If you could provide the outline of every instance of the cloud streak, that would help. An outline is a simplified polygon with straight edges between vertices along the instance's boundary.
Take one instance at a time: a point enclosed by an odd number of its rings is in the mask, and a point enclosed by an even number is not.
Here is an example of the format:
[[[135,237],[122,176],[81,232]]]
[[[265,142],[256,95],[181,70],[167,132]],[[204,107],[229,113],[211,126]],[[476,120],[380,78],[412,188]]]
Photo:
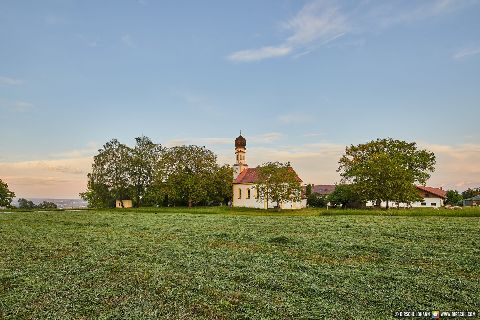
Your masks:
[[[0,85],[3,85],[14,86],[23,84],[23,80],[15,78],[8,77],[2,76],[0,76]]]
[[[394,1],[385,2],[377,1],[363,1],[356,6],[350,6],[348,10],[342,8],[336,3],[325,0],[315,0],[303,6],[295,16],[280,24],[282,29],[290,33],[279,44],[263,46],[256,48],[236,51],[227,56],[228,60],[235,62],[250,62],[293,55],[297,59],[346,35],[358,36],[363,33],[372,33],[401,24],[407,24],[426,19],[448,14],[478,3],[478,0],[466,0],[462,1],[452,0],[435,0],[416,2]],[[460,58],[479,53],[475,50],[458,54]],[[363,38],[362,43],[366,42]]]
[[[477,47],[473,48],[465,48],[455,53],[452,57],[455,60],[463,60],[480,54],[480,47]]]
[[[316,1],[305,5],[292,19],[282,23],[282,28],[290,32],[290,35],[281,44],[273,46],[266,46],[256,49],[241,50],[233,53],[228,56],[229,60],[237,62],[249,62],[290,55],[298,49],[307,47],[314,42],[326,43],[343,35],[347,32],[348,28],[346,24],[346,19],[337,7],[333,6],[328,6],[324,1]]]

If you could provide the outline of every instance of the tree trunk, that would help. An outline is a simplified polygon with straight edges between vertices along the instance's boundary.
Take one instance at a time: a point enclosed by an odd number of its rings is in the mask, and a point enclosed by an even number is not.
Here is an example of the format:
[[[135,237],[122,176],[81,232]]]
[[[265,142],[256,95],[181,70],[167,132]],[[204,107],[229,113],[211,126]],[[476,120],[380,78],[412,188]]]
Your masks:
[[[387,199],[386,204],[386,210],[390,209],[389,208],[389,202]]]
[[[188,207],[191,208],[192,206],[192,201],[189,197],[188,203]]]

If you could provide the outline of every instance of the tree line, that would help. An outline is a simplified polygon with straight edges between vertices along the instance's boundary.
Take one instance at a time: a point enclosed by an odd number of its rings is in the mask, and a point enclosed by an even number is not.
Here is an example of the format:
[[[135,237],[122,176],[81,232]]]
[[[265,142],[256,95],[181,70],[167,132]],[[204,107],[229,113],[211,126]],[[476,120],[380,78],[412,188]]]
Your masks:
[[[190,145],[177,146],[169,148],[153,142],[147,137],[143,136],[135,139],[136,143],[132,148],[113,138],[99,149],[92,165],[92,172],[88,174],[87,190],[79,195],[93,207],[114,207],[116,200],[132,199],[134,207],[147,206],[173,206],[218,205],[228,203],[232,197],[232,190],[231,186],[233,171],[231,166],[217,164],[217,157],[212,151],[200,146]]]

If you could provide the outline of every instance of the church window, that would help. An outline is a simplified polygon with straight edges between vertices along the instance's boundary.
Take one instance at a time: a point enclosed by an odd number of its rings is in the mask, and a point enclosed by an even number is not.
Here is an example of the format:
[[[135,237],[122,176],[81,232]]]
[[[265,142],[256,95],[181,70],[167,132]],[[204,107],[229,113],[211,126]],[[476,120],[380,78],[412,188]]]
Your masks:
[[[247,189],[247,199],[250,199],[251,193],[250,189]]]
[[[242,191],[240,188],[239,191],[238,199],[241,199],[242,195]]]

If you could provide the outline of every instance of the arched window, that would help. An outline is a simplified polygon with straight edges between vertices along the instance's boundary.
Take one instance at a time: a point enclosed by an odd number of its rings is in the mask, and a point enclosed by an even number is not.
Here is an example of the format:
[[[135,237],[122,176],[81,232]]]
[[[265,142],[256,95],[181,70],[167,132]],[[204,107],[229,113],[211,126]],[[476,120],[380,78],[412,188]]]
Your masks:
[[[239,187],[239,192],[238,199],[241,199],[242,195],[242,191]]]
[[[247,199],[250,199],[251,193],[250,189],[248,187],[247,192]]]

